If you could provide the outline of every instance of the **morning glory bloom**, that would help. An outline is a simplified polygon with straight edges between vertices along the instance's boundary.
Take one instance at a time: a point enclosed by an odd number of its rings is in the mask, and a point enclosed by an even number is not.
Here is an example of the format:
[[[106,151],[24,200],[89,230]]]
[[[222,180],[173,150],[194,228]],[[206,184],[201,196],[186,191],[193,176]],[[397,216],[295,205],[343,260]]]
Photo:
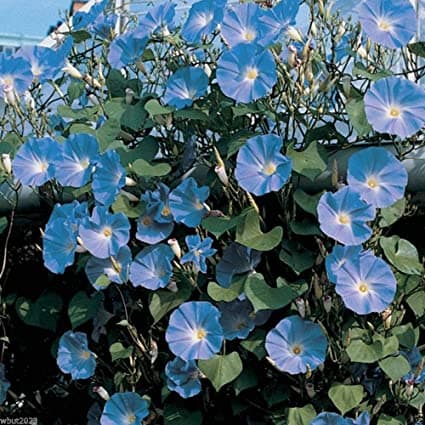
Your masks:
[[[234,48],[223,53],[217,63],[217,81],[224,94],[237,102],[248,103],[263,97],[270,93],[277,80],[276,65],[272,55],[269,51],[255,46],[241,44]],[[252,3],[247,3],[243,5],[255,5]]]
[[[204,203],[207,199],[209,195],[209,188],[206,186],[198,187],[196,180],[189,176],[172,191],[169,197],[169,205],[176,222],[182,223],[189,227],[195,227],[199,225],[207,212],[207,208]]]
[[[363,412],[356,418],[358,419],[346,418],[345,418],[348,423],[348,425],[369,425],[370,423],[370,416],[368,412]]]
[[[207,268],[206,259],[211,256],[215,254],[217,250],[211,247],[212,243],[212,239],[208,237],[202,240],[199,235],[190,235],[185,237],[186,244],[190,250],[181,258],[180,263],[183,264],[190,262],[194,263],[195,270],[205,273],[207,272]]]
[[[381,312],[387,308],[393,300],[397,289],[397,283],[393,273],[389,265],[382,259],[369,252],[355,259],[346,262],[336,273],[335,290],[341,297],[346,307],[359,314],[368,314],[374,312]]]
[[[86,29],[103,11],[108,4],[108,0],[103,0],[94,3],[91,8],[87,11],[77,11],[72,17],[72,26],[74,31],[82,29]]]
[[[93,180],[92,187],[94,196],[97,203],[103,206],[108,207],[115,201],[116,197],[125,183],[126,173],[120,162],[120,155],[113,150],[109,150],[102,154],[97,162],[95,170],[93,174]]]
[[[195,42],[201,42],[203,37],[210,35],[223,20],[225,5],[226,7],[227,0],[204,0],[194,3],[190,9],[188,17],[183,26],[181,35],[186,41],[194,43]]]
[[[12,163],[13,175],[25,185],[36,186],[41,186],[55,176],[55,165],[60,161],[61,155],[61,145],[53,139],[49,137],[39,138],[30,137],[18,150]]]
[[[358,258],[362,253],[362,246],[349,246],[335,245],[331,253],[326,256],[325,261],[326,270],[328,278],[331,283],[336,283],[336,275],[339,269],[344,266],[347,261],[352,261]]]
[[[401,352],[404,356],[408,360],[411,367],[411,371],[405,375],[403,377],[404,382],[412,385],[417,384],[421,384],[425,382],[425,370],[423,362],[423,357],[421,353],[417,347],[415,347],[407,353]]]
[[[236,242],[233,242],[223,250],[223,254],[216,266],[216,278],[218,283],[223,287],[228,288],[231,284],[233,277],[254,271],[256,266],[261,262],[261,252],[244,246]]]
[[[387,77],[374,82],[364,96],[365,110],[367,118],[374,130],[383,133],[388,133],[396,135],[403,139],[413,135],[422,128],[425,122],[425,105],[422,101],[425,95],[425,90],[415,83],[405,78],[395,77]]]
[[[254,56],[252,52],[252,45],[258,45],[265,46],[271,43],[275,36],[268,23],[261,20],[263,13],[260,7],[255,3],[244,3],[235,5],[231,8],[225,11],[224,17],[221,27],[221,33],[226,43],[232,48],[240,44],[246,44],[250,45],[251,55]]]
[[[246,144],[240,148],[237,157],[235,175],[237,182],[243,189],[256,195],[263,195],[272,191],[277,191],[281,189],[288,180],[291,174],[291,160],[280,153],[283,143],[281,138],[272,134],[255,136],[247,140]]]
[[[282,320],[266,335],[265,347],[268,354],[278,369],[291,374],[306,373],[308,369],[313,370],[325,361],[327,348],[327,340],[320,326],[310,321],[304,320],[297,316],[293,315]]]
[[[369,239],[372,234],[372,229],[366,224],[375,218],[375,208],[362,199],[360,194],[349,186],[345,186],[334,193],[326,192],[320,198],[317,208],[318,217],[320,225],[320,229],[328,236],[345,245],[359,245]]]
[[[125,392],[121,393],[114,393],[110,399],[106,401],[100,420],[100,425],[140,425],[143,420],[149,415],[148,402],[138,394],[133,392]]]
[[[65,373],[70,373],[73,379],[86,379],[93,376],[96,366],[96,357],[94,353],[89,350],[88,345],[87,335],[82,332],[67,331],[60,337],[57,358],[57,364],[60,370]]]
[[[16,102],[16,96],[26,91],[31,84],[33,77],[31,70],[31,64],[25,59],[18,57],[11,57],[3,53],[0,56],[0,90],[3,94],[7,102],[12,103]]]
[[[2,363],[0,363],[0,405],[3,404],[6,399],[8,390],[9,390],[11,384],[10,383],[6,377],[5,372],[5,365]]]
[[[168,79],[164,96],[164,102],[169,105],[175,106],[178,110],[192,105],[193,101],[206,93],[208,86],[208,77],[202,68],[190,66],[191,67],[186,67],[180,68]]]
[[[415,9],[409,0],[369,0],[361,2],[357,8],[358,17],[364,31],[371,40],[384,46],[390,48],[399,48],[405,46],[412,39],[416,32],[416,14]]]
[[[52,212],[46,225],[46,230],[51,225],[58,219],[66,220],[67,224],[66,225],[71,227],[75,234],[77,234],[79,225],[83,219],[88,216],[88,205],[86,201],[81,203],[75,200],[71,203],[63,204],[56,203],[54,207]]]
[[[97,290],[103,290],[108,286],[101,286],[96,283],[98,278],[103,275],[107,276],[110,282],[121,284],[128,281],[129,270],[132,259],[130,248],[126,245],[120,248],[116,256],[108,258],[102,259],[95,257],[90,257],[85,266],[85,272],[88,279],[92,286]]]
[[[94,208],[91,216],[83,220],[79,227],[79,235],[84,245],[91,254],[99,258],[106,258],[117,255],[121,247],[125,246],[129,239],[130,224],[128,218],[122,213],[110,214],[106,208],[98,206]]]
[[[150,36],[160,31],[161,31],[165,34],[174,28],[174,20],[176,4],[168,0],[148,9],[148,10],[145,16],[142,17],[139,21],[139,25],[135,32],[136,34],[146,36],[144,35]]]
[[[112,38],[114,34],[116,23],[118,18],[116,14],[109,14],[107,15],[99,15],[93,23],[89,26],[89,30],[94,34],[100,38],[107,40]]]
[[[225,340],[245,339],[254,328],[255,326],[255,315],[251,304],[248,299],[240,300],[237,299],[230,302],[220,302],[219,307],[221,314],[220,322],[223,328],[224,336]]]
[[[171,262],[174,257],[174,253],[168,245],[162,244],[158,244],[158,245],[147,247],[138,253],[130,267],[130,276],[129,278],[134,287],[141,286],[148,289],[155,290],[166,287],[171,279],[173,272],[173,270]]]
[[[340,415],[336,413],[330,412],[322,412],[315,418],[310,422],[310,425],[348,425],[347,421]]]
[[[374,206],[380,208],[388,207],[398,200],[403,198],[408,179],[408,175],[406,170],[402,163],[390,152],[384,148],[380,147],[370,147],[353,154],[348,161],[347,180],[348,184],[359,192],[361,196],[365,201]]]
[[[85,185],[90,179],[94,164],[97,160],[99,152],[99,148],[97,140],[93,135],[81,133],[77,133],[69,136],[62,145],[62,158],[57,164],[55,172],[55,176],[59,183],[64,186],[80,187]]]
[[[144,212],[141,215],[137,220],[137,228],[136,239],[149,244],[155,244],[165,239],[172,233],[174,226],[173,222],[166,223],[162,222],[157,222],[155,218],[158,213],[157,208],[145,208]]]
[[[220,314],[219,310],[210,303],[203,301],[184,302],[170,315],[169,324],[166,331],[166,340],[172,353],[186,361],[197,359],[208,359],[212,357],[220,351],[223,340],[223,330],[219,322]]]
[[[43,237],[43,256],[44,266],[53,273],[60,274],[64,273],[66,267],[74,263],[75,252],[77,247],[77,236],[69,222],[65,219],[58,218],[51,222],[46,228]]]
[[[299,4],[297,1],[289,0],[281,0],[273,7],[269,9],[264,10],[259,20],[265,24],[265,29],[271,38],[273,33],[273,40],[277,40],[281,34],[285,32],[290,24],[292,27],[296,23],[295,19],[299,9]]]
[[[185,361],[177,357],[173,360],[166,363],[165,372],[167,379],[167,385],[170,390],[178,393],[183,398],[190,398],[200,393],[202,388],[200,380],[200,372],[194,360]]]
[[[141,196],[141,200],[145,202],[148,209],[155,212],[154,219],[157,223],[173,223],[173,216],[171,210],[169,206],[169,196],[170,190],[164,183],[160,182],[158,185],[158,189],[154,191],[147,191]]]
[[[147,37],[139,37],[133,33],[128,33],[115,38],[110,45],[108,60],[109,64],[114,68],[118,69],[130,64],[136,63],[142,55],[145,49],[148,39]]]

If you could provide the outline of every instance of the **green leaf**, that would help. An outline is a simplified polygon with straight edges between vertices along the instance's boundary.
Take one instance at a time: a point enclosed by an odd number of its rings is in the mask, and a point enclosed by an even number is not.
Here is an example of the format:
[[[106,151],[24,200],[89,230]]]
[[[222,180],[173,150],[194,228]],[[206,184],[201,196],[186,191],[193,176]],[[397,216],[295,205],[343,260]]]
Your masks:
[[[209,116],[204,112],[198,109],[182,109],[175,112],[174,113],[174,118],[189,120],[202,121],[207,121],[209,120]]]
[[[151,99],[145,103],[144,107],[151,117],[153,117],[157,115],[161,115],[168,114],[174,111],[175,109],[174,107],[166,106],[161,105],[157,99]]]
[[[128,105],[125,111],[121,117],[121,125],[133,131],[139,131],[143,129],[145,123],[148,118],[148,115],[144,107],[145,102],[143,100],[139,100],[136,104],[132,105]]]
[[[415,329],[411,323],[406,324],[398,326],[392,328],[392,334],[396,336],[399,342],[399,344],[408,349],[411,350],[417,345],[419,337],[419,329],[417,328]]]
[[[73,109],[67,105],[59,105],[57,109],[59,114],[60,115],[65,118],[68,118],[76,120],[89,120],[97,114],[98,110],[97,106],[81,108],[82,109]]]
[[[416,293],[409,296],[406,300],[407,303],[414,313],[417,318],[423,317],[425,314],[425,291],[420,291]]]
[[[184,283],[179,286],[177,293],[174,293],[170,291],[165,289],[161,289],[154,292],[152,296],[151,300],[149,304],[149,310],[154,320],[154,323],[157,323],[163,317],[171,310],[177,307],[182,303],[186,301],[190,296],[192,291],[192,287],[188,283]]]
[[[394,356],[388,357],[379,361],[379,365],[381,369],[385,372],[388,377],[394,381],[399,379],[410,371],[411,368],[409,363],[405,357],[401,355],[397,355],[399,356]]]
[[[256,371],[251,368],[247,368],[243,370],[243,371],[236,380],[233,384],[233,387],[235,391],[236,396],[237,396],[243,391],[257,386],[259,382],[258,377]]]
[[[404,273],[415,275],[421,275],[423,271],[423,266],[419,261],[418,252],[415,246],[408,241],[397,236],[393,236],[391,237],[380,237],[380,244],[387,258],[393,266],[394,266],[399,270]]]
[[[119,97],[124,97],[125,95],[126,83],[126,79],[122,74],[120,70],[112,69],[109,73],[106,79],[106,85],[108,89],[110,94],[112,98]]]
[[[107,275],[103,274],[96,279],[96,280],[93,286],[97,289],[99,290],[107,288],[111,283],[112,283]]]
[[[0,234],[4,232],[8,226],[8,221],[7,217],[0,217]]]
[[[148,162],[143,159],[139,158],[133,163],[131,168],[138,176],[147,177],[158,177],[168,175],[171,170],[170,164],[164,163],[159,163],[152,165]]]
[[[283,233],[283,227],[277,226],[268,232],[264,233],[260,230],[260,223],[258,214],[254,210],[250,210],[243,219],[238,223],[236,234],[236,241],[245,246],[261,251],[270,251],[278,245],[282,239]]]
[[[121,130],[120,121],[115,118],[109,118],[96,132],[96,136],[99,142],[100,151],[102,152],[106,151],[109,146],[118,136]]]
[[[75,31],[71,32],[71,35],[76,43],[78,44],[78,43],[91,39],[91,35],[88,31],[82,30],[77,30],[79,31]]]
[[[143,138],[143,140],[139,142],[135,148],[122,147],[116,150],[120,154],[121,163],[125,166],[132,163],[137,159],[141,158],[148,162],[152,161],[155,157],[159,149],[158,141],[154,137],[148,136]]]
[[[352,71],[352,75],[357,75],[368,79],[372,81],[376,81],[382,78],[384,78],[393,75],[390,71],[384,70],[373,73],[369,72],[366,68],[361,62],[357,62],[354,66]]]
[[[234,116],[235,117],[243,116],[249,114],[256,113],[260,113],[264,111],[264,108],[259,105],[256,103],[250,103],[248,104],[239,104],[231,108]]]
[[[80,81],[72,81],[68,87],[67,92],[67,94],[69,98],[69,102],[71,103],[82,95],[85,89],[85,83]]]
[[[20,297],[16,300],[15,307],[18,315],[24,323],[31,326],[35,326],[55,332],[57,328],[57,325],[63,305],[63,299],[57,294],[52,292],[48,292],[41,295],[37,300],[33,301],[24,297]]]
[[[203,219],[201,224],[204,229],[213,234],[217,239],[224,233],[236,227],[239,222],[240,218],[239,216],[235,217],[207,217]]]
[[[380,341],[376,341],[370,344],[366,344],[363,340],[352,340],[346,350],[349,357],[352,362],[365,363],[373,363],[377,361],[382,357],[383,351],[383,345]]]
[[[405,418],[401,417],[392,417],[385,414],[381,414],[379,417],[377,424],[378,425],[405,425],[406,421]]]
[[[412,53],[418,56],[425,58],[425,42],[423,41],[418,41],[420,42],[416,42],[408,44],[407,47],[411,53]]]
[[[243,365],[239,355],[237,352],[233,352],[227,355],[217,355],[207,360],[198,360],[198,367],[212,383],[217,392],[225,385],[237,378],[243,370]]]
[[[315,235],[319,236],[323,234],[322,233],[317,223],[317,221],[314,221],[308,218],[306,218],[301,221],[290,221],[289,226],[292,232],[297,235],[307,236],[310,235]]]
[[[133,347],[131,346],[125,348],[121,342],[116,342],[111,345],[109,349],[111,355],[112,361],[115,361],[119,359],[126,359],[130,357],[133,353]]]
[[[308,194],[301,189],[296,189],[293,195],[294,199],[298,206],[299,206],[305,211],[317,217],[317,207],[319,200],[322,195],[322,192],[317,194],[312,195]]]
[[[246,281],[244,291],[247,297],[252,303],[255,312],[262,310],[268,310],[266,309],[275,310],[284,307],[297,297],[297,295],[289,286],[278,288],[269,287],[260,273],[256,273],[249,276]]]
[[[291,240],[287,240],[282,243],[282,250],[280,251],[279,258],[282,262],[286,264],[298,275],[304,271],[310,269],[314,265],[316,258],[316,254],[311,251],[306,249],[302,246],[296,242]]]
[[[337,383],[337,384],[332,385],[328,392],[329,397],[341,413],[343,415],[354,408],[359,405],[364,395],[364,391],[362,385],[345,385]]]
[[[365,111],[364,100],[361,98],[353,98],[346,102],[345,108],[348,115],[351,123],[354,128],[358,134],[359,137],[363,136],[371,132],[372,128],[367,119]]]
[[[317,414],[314,408],[311,404],[306,405],[306,406],[298,408],[289,408],[288,415],[288,420],[287,425],[309,425],[312,420],[317,416]]]
[[[164,411],[164,425],[198,425],[202,423],[202,415],[200,411],[192,411],[182,407],[175,406],[170,404],[166,404]]]
[[[236,299],[243,291],[245,279],[239,279],[231,284],[229,288],[225,288],[221,286],[214,282],[209,282],[207,289],[208,294],[213,300],[218,302],[222,301],[226,302],[230,302]]]
[[[260,360],[266,356],[266,352],[264,346],[265,339],[266,333],[263,329],[257,328],[244,340],[240,341],[241,346],[247,350],[247,351],[251,352]]]
[[[143,206],[142,203],[139,203],[135,206],[133,206],[128,198],[125,195],[119,194],[115,202],[111,206],[114,213],[118,213],[120,212],[124,213],[127,217],[132,218],[136,218],[140,216],[143,210]]]
[[[68,315],[73,329],[88,321],[96,316],[99,308],[103,300],[103,294],[98,292],[93,295],[94,296],[89,297],[85,291],[78,291],[71,300],[68,307]]]
[[[394,203],[394,204],[386,208],[383,208],[380,210],[381,218],[379,221],[379,225],[381,228],[388,227],[393,224],[403,216],[405,211],[406,205],[406,199],[402,198]]]
[[[251,131],[245,130],[241,130],[230,136],[226,136],[222,138],[219,142],[220,146],[225,146],[225,152],[227,152],[226,158],[228,159],[232,156],[246,143],[247,139],[256,135],[257,133]]]
[[[292,142],[288,147],[287,154],[292,160],[292,166],[293,170],[302,175],[305,176],[311,180],[314,181],[316,177],[326,170],[327,166],[326,162],[322,158],[323,153],[323,149],[319,150],[319,146],[316,141],[312,141],[307,148],[302,151],[295,150]]]

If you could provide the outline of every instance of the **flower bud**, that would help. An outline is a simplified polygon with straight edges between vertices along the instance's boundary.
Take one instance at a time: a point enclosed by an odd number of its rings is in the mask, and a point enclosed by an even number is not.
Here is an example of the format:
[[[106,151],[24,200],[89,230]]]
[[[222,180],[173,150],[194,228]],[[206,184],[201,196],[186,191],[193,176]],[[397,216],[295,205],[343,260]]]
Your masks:
[[[137,185],[137,182],[133,179],[129,177],[126,177],[125,180],[125,186],[132,187],[133,187]]]
[[[331,296],[327,295],[324,295],[322,298],[323,306],[326,313],[330,313],[330,312],[332,308],[332,300]]]
[[[102,86],[98,80],[92,76],[88,74],[85,74],[83,78],[84,81],[92,87],[96,89],[98,89],[102,88]]]
[[[297,298],[295,301],[296,307],[299,313],[302,318],[305,318],[306,313],[306,309],[305,300],[302,298]]]
[[[170,280],[167,286],[167,289],[171,292],[176,293],[178,292],[178,288],[176,282],[174,280]]]
[[[133,194],[124,190],[122,190],[121,189],[120,194],[124,196],[132,202],[139,202],[139,198]]]
[[[384,323],[384,327],[385,329],[389,329],[391,327],[392,315],[392,311],[390,308],[386,308],[381,314],[382,319]]]
[[[312,383],[306,383],[305,387],[306,391],[307,394],[309,398],[314,398],[316,394],[316,392]]]
[[[154,364],[158,357],[159,353],[158,347],[157,343],[153,340],[151,340],[150,345],[150,349],[149,353],[151,357],[151,364]]]
[[[70,62],[67,62],[66,66],[63,67],[62,70],[64,72],[71,76],[71,77],[82,80],[83,78],[83,76],[78,69],[73,66]]]
[[[177,239],[173,238],[172,238],[167,241],[167,242],[174,254],[179,260],[181,257],[182,251],[181,253],[181,248]]]
[[[108,391],[102,386],[94,386],[92,391],[99,395],[102,399],[106,401],[109,400],[110,397]]]
[[[24,100],[26,105],[28,109],[33,110],[35,109],[35,101],[30,92],[28,90],[24,92]]]
[[[11,105],[15,105],[16,103],[17,98],[16,95],[14,88],[12,85],[5,85],[3,88],[5,102]]]
[[[3,168],[7,174],[11,174],[12,170],[12,166],[11,162],[10,155],[6,153],[3,153],[1,156],[2,164]]]
[[[223,184],[224,186],[228,186],[229,180],[226,171],[225,167],[217,165],[218,166],[215,166],[214,170],[217,175],[219,179]]]
[[[294,27],[293,26],[289,26],[286,33],[288,37],[292,39],[301,43],[303,40],[302,41],[302,36],[298,30]]]
[[[125,103],[128,105],[132,104],[134,97],[135,92],[132,89],[128,88],[125,91]]]

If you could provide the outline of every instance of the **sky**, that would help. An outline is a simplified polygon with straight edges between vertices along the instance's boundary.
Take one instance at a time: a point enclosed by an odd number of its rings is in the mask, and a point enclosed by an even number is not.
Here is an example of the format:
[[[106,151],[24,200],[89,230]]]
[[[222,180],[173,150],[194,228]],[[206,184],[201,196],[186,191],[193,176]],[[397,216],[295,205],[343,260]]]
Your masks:
[[[70,0],[0,0],[0,33],[15,34],[21,34],[39,36],[45,36],[50,26],[55,25],[59,18],[59,10],[67,11],[72,1]]]

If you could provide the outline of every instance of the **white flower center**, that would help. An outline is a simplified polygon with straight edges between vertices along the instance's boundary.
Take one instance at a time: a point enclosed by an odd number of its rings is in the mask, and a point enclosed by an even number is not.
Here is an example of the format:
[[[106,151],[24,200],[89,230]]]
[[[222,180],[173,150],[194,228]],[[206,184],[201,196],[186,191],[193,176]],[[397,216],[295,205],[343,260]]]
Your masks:
[[[391,30],[392,28],[392,24],[388,21],[385,19],[381,18],[378,22],[378,28],[382,30],[387,32]]]
[[[364,295],[368,293],[369,292],[369,288],[367,283],[362,281],[358,284],[357,288],[360,293]]]
[[[374,190],[379,188],[379,184],[378,180],[375,177],[371,176],[373,177],[369,177],[367,181],[367,184],[370,189],[374,189]]]
[[[258,76],[258,70],[255,68],[251,68],[251,67],[247,69],[245,73],[245,78],[249,80],[255,80]]]
[[[277,168],[275,164],[272,162],[267,162],[263,167],[263,173],[269,176],[274,174],[275,173]]]
[[[351,217],[346,213],[339,213],[337,219],[340,224],[345,225],[349,225],[351,222]]]
[[[256,37],[256,32],[250,29],[246,29],[243,34],[243,39],[250,42],[251,41],[253,41]]]

